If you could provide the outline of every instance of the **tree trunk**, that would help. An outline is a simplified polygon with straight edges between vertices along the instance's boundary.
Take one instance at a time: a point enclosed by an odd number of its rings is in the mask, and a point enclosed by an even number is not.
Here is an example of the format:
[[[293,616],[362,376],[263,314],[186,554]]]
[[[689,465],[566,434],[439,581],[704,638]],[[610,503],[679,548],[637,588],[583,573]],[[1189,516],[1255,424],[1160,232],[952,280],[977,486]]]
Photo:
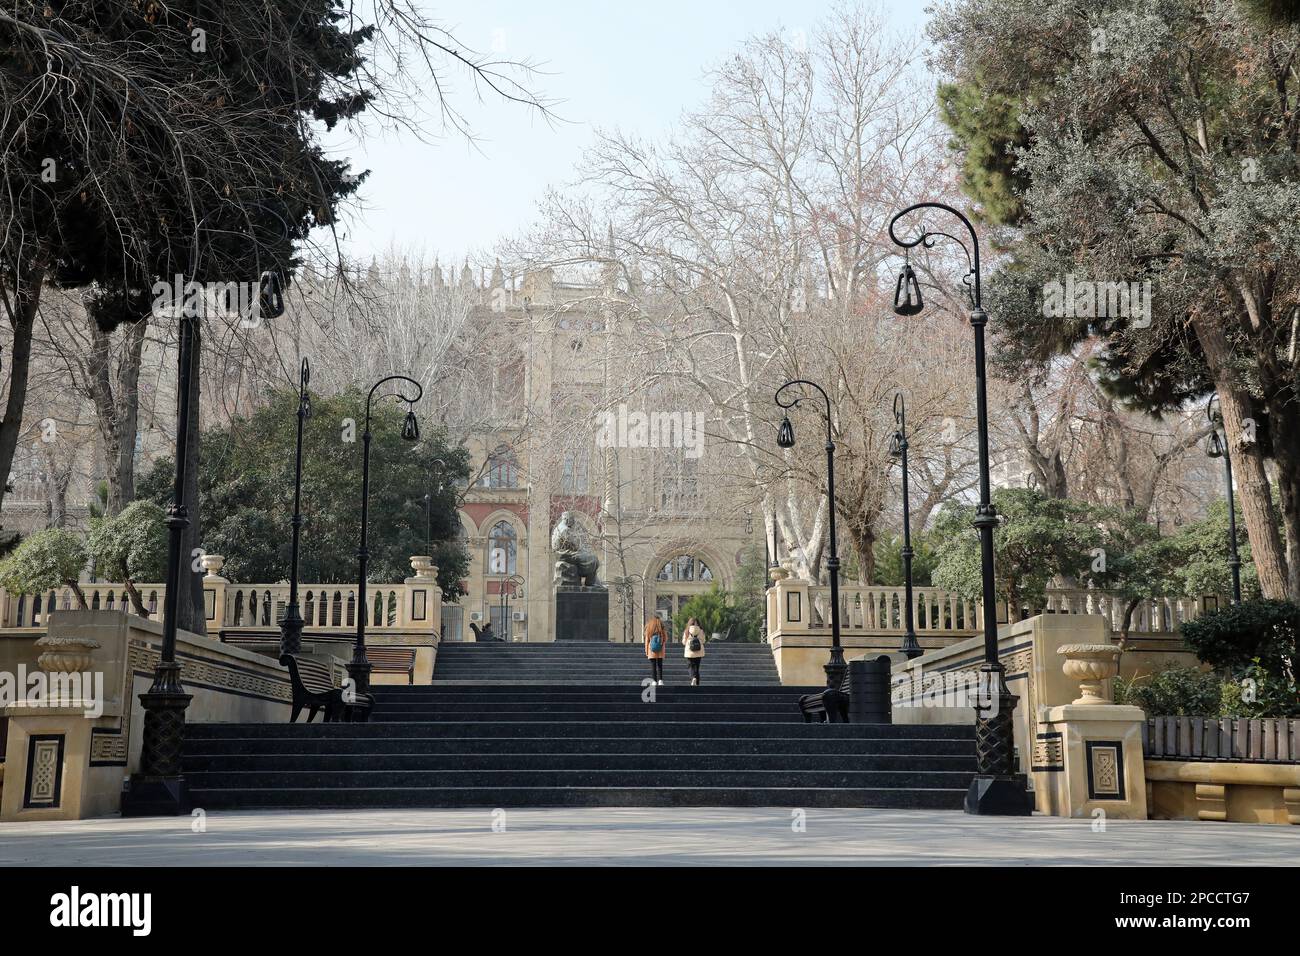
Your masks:
[[[177,628],[202,636],[207,635],[202,580],[202,569],[197,560],[201,550],[201,515],[199,505],[199,426],[201,346],[201,325],[195,322],[190,372],[190,408],[186,462],[186,478],[183,500],[188,512],[189,523],[182,536],[180,580],[181,587],[177,597]]]
[[[0,507],[8,484],[22,425],[30,368],[33,329],[46,269],[45,257],[42,253],[28,275],[19,274],[15,286],[10,319],[13,337],[9,358],[9,390],[3,420],[0,424]]]
[[[64,582],[73,592],[77,600],[79,609],[86,610],[89,606],[84,592],[80,585],[79,581],[73,579]]]
[[[858,585],[866,586],[870,585],[874,578],[874,545],[876,537],[873,527],[868,527],[850,530],[849,536],[857,558],[858,569],[857,580]]]
[[[1293,601],[1300,601],[1300,431],[1300,415],[1294,405],[1276,400],[1270,403],[1270,432],[1277,469],[1277,481],[1279,492],[1279,502],[1285,539],[1286,559],[1286,596]]]
[[[108,489],[106,514],[115,515],[134,500],[134,466],[139,417],[139,379],[143,346],[148,325],[147,316],[126,327],[114,375],[111,336],[101,330],[92,318],[89,325],[93,351],[88,364],[90,392],[95,406],[99,431],[103,442],[105,472]]]
[[[143,604],[142,597],[135,585],[134,581],[127,576],[123,582],[125,588],[131,601],[133,607],[137,615],[143,618],[147,618],[150,616]]]
[[[1218,390],[1228,447],[1232,458],[1238,498],[1263,596],[1270,599],[1285,599],[1288,594],[1287,564],[1278,530],[1278,521],[1264,459],[1258,441],[1243,442],[1243,418],[1247,417],[1248,406],[1243,393],[1239,392],[1231,361],[1231,351],[1222,329],[1211,319],[1194,320],[1194,327]]]

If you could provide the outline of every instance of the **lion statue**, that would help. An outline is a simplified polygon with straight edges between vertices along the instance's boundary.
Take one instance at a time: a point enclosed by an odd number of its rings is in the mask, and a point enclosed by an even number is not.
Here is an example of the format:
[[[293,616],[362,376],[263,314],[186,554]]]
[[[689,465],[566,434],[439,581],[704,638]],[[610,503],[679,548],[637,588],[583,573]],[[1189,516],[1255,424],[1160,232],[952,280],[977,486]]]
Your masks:
[[[599,558],[585,543],[585,535],[577,524],[571,511],[564,511],[552,534],[551,545],[555,557],[554,586],[571,586],[604,587],[598,578]]]

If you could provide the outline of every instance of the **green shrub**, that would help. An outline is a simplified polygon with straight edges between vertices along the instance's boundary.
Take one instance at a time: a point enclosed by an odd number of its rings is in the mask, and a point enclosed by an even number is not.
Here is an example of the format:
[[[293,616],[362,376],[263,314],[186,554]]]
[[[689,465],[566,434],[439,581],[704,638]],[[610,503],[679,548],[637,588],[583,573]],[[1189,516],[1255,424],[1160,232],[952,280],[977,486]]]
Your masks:
[[[679,630],[684,631],[689,618],[695,618],[706,635],[725,632],[728,619],[729,608],[726,596],[716,584],[708,591],[694,596],[681,606],[676,618],[680,626]]]
[[[1253,663],[1233,679],[1225,680],[1222,685],[1222,702],[1219,717],[1257,718],[1268,717],[1300,717],[1300,693],[1294,684],[1289,684],[1267,673],[1257,663]]]
[[[1185,641],[1201,660],[1238,681],[1245,679],[1254,680],[1257,689],[1265,688],[1285,712],[1292,713],[1300,703],[1297,693],[1297,668],[1300,664],[1300,605],[1291,602],[1261,599],[1228,606],[1181,625],[1181,632]],[[1281,711],[1259,716],[1282,716]]]
[[[78,583],[79,577],[87,562],[87,552],[81,538],[72,532],[61,528],[49,528],[35,533],[23,540],[0,564],[0,585],[12,592],[22,594],[45,593],[66,585],[73,590],[82,609],[86,607],[85,597]]]
[[[1144,710],[1148,716],[1214,716],[1220,714],[1223,679],[1221,675],[1190,666],[1172,669],[1132,679],[1117,677],[1114,681],[1115,703],[1134,705]]]

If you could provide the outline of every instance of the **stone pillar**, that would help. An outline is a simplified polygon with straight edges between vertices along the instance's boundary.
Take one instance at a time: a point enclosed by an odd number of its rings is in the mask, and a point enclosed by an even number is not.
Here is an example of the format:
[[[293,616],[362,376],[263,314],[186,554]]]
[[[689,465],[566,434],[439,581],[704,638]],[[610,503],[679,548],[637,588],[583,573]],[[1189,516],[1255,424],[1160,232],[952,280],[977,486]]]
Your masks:
[[[1100,810],[1110,819],[1146,819],[1148,812],[1141,732],[1146,718],[1141,708],[1113,704],[1105,696],[1109,681],[1117,673],[1119,648],[1108,644],[1076,644],[1059,647],[1065,674],[1080,682],[1081,696],[1071,703],[1042,708],[1038,722],[1032,767],[1039,810],[1053,815],[1078,818],[1095,817]]]
[[[0,819],[7,821],[76,819],[107,814],[118,810],[124,766],[95,755],[97,733],[114,735],[120,732],[121,693],[107,689],[102,660],[95,660],[102,643],[75,629],[63,628],[38,640],[41,687],[32,698],[16,701],[1,711],[8,719],[5,784],[0,794]]]
[[[201,564],[205,572],[203,580],[204,606],[204,613],[208,628],[208,632],[214,635],[218,634],[225,622],[225,603],[226,589],[230,582],[220,575],[224,562],[224,556],[205,554],[201,558]]]
[[[442,593],[437,582],[438,567],[432,563],[432,556],[422,555],[409,558],[414,575],[403,580],[406,587],[406,605],[402,613],[409,628],[429,633],[432,639],[431,646],[417,648],[414,681],[417,685],[431,682],[437,647],[441,639],[441,615]]]

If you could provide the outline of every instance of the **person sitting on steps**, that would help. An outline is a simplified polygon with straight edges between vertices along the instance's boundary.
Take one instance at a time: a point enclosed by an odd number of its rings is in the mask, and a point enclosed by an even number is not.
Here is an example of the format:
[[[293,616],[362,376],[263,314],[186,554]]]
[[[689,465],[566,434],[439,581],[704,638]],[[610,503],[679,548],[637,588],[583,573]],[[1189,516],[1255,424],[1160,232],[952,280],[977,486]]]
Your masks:
[[[684,648],[684,655],[690,669],[692,686],[699,686],[700,680],[700,667],[704,654],[705,635],[696,618],[692,617],[688,622],[687,626],[682,636],[682,641]]]
[[[658,685],[663,685],[663,662],[665,657],[668,640],[667,630],[662,619],[656,612],[645,627],[644,639],[646,657],[651,662],[652,680]]]

